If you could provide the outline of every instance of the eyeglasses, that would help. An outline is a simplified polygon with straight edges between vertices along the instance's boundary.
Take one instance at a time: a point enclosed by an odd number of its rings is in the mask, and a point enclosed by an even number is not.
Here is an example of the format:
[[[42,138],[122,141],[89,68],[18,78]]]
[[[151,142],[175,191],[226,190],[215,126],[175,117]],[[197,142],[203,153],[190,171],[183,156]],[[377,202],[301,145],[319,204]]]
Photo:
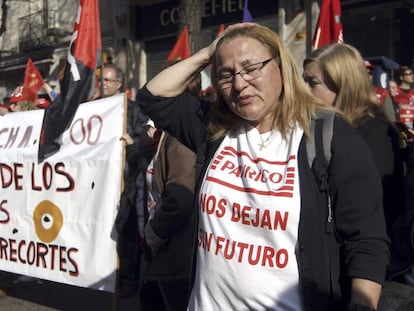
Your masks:
[[[413,75],[413,72],[406,72],[402,75],[407,76]]]
[[[114,79],[103,78],[103,81],[106,82],[120,82],[118,80]]]
[[[275,58],[275,56],[264,61],[249,65],[245,67],[241,70],[240,71],[235,73],[227,72],[222,72],[218,75],[217,80],[218,78],[218,85],[222,88],[229,88],[233,82],[235,78],[236,75],[240,75],[246,82],[250,81],[259,77],[262,75],[262,71],[261,71],[269,62]]]

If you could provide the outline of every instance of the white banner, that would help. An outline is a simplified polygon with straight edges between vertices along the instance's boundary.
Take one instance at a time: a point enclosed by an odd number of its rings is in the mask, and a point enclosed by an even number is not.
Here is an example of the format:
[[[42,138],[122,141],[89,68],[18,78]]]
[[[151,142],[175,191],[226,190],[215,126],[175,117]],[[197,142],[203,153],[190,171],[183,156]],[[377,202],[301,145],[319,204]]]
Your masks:
[[[120,140],[124,129],[124,93],[110,98],[81,104],[70,127],[63,135],[63,141],[60,151],[40,164],[37,163],[38,142],[44,110],[10,113],[0,118],[0,269],[6,271],[40,278],[67,284],[113,292],[115,288],[117,258],[115,236],[113,227],[121,191],[123,144]]]

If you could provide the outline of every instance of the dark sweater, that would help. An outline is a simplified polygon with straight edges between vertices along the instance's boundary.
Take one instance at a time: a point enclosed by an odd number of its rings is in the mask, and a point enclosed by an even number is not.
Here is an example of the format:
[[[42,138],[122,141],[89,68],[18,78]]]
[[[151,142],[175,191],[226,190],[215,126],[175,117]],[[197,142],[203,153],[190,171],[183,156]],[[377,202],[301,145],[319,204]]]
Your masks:
[[[392,227],[398,215],[402,213],[403,177],[404,179],[403,157],[400,145],[400,139],[399,134],[392,124],[383,120],[376,118],[370,118],[361,124],[357,129],[367,144],[372,153],[381,177],[383,189],[383,203],[388,235],[390,235]]]

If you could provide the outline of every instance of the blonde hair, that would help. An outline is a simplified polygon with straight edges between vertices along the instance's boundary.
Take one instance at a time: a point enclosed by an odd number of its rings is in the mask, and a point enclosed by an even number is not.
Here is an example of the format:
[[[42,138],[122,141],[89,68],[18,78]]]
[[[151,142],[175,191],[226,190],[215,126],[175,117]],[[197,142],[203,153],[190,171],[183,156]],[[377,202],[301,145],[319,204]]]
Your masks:
[[[20,101],[15,104],[18,104],[20,106],[20,110],[18,111],[28,111],[35,110],[39,109],[33,101],[30,101],[26,100],[24,101]]]
[[[272,128],[281,132],[282,135],[286,140],[293,125],[296,123],[303,128],[307,136],[310,137],[310,118],[314,115],[316,106],[326,110],[310,92],[300,74],[294,59],[288,51],[283,45],[278,35],[268,28],[260,25],[251,25],[253,26],[233,29],[226,33],[217,43],[217,49],[223,44],[239,37],[251,38],[260,42],[271,54],[274,58],[280,69],[282,77],[282,91],[280,97],[279,104],[274,104],[273,115],[273,124]],[[209,127],[214,140],[224,136],[227,132],[240,126],[246,122],[243,119],[233,113],[225,102],[223,97],[220,93],[220,89],[217,79],[216,71],[218,56],[217,52],[212,59],[212,79],[213,85],[217,91],[217,100],[213,104]]]
[[[316,63],[321,71],[324,81],[328,88],[336,94],[336,97],[333,105],[343,113],[353,127],[357,127],[369,117],[379,117],[384,118],[379,108],[379,101],[377,97],[365,66],[363,58],[357,49],[350,45],[346,44],[331,44],[318,49],[312,52],[304,61],[304,67],[311,63]]]

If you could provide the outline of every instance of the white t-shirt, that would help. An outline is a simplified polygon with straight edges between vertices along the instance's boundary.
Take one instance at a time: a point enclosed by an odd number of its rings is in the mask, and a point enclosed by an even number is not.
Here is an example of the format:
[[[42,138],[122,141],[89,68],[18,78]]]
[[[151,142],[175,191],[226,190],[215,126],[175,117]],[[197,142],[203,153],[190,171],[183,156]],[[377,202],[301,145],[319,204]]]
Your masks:
[[[295,254],[300,213],[300,197],[297,159],[299,146],[304,130],[296,128],[291,133],[288,141],[283,140],[279,132],[262,133],[262,138],[256,128],[250,127],[232,136],[226,136],[212,159],[201,186],[199,197],[200,221],[199,226],[196,277],[188,309],[205,311],[228,310],[302,310],[299,285],[298,265]]]

